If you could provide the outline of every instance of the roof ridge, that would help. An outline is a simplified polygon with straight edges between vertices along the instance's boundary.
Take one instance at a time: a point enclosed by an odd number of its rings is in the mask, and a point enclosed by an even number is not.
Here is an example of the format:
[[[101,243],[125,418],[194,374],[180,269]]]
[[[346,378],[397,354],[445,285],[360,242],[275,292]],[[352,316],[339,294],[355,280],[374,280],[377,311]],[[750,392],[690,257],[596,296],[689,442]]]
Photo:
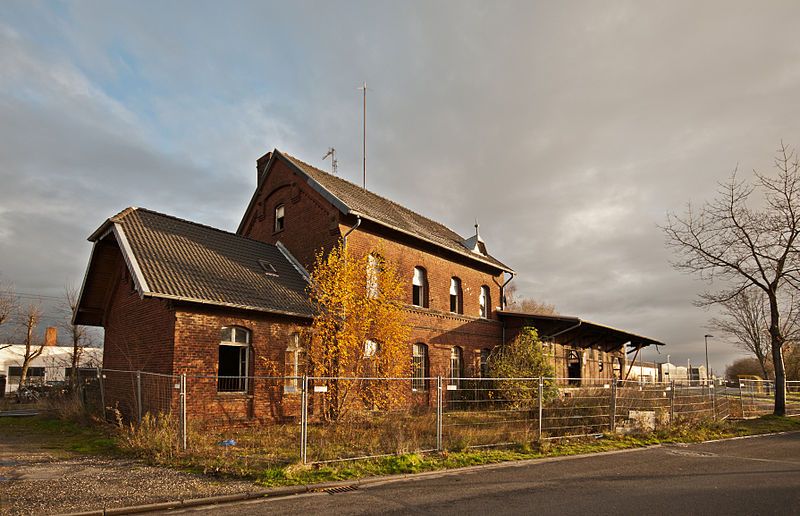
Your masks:
[[[428,221],[438,225],[457,235],[463,239],[462,235],[456,231],[442,223],[419,213],[389,198],[383,196],[356,184],[348,180],[324,171],[288,153],[275,149],[276,150],[291,160],[296,161],[321,173],[327,176],[347,183],[357,188],[364,190],[364,192],[379,198],[393,205],[408,211]]]
[[[195,226],[216,231],[227,235],[245,239],[250,241],[269,246],[278,247],[272,244],[233,232],[221,229],[216,227],[186,219],[174,215],[168,214],[147,208],[137,207],[132,207],[122,211],[132,210],[131,211],[141,211],[183,222]],[[126,216],[131,212],[124,214]]]

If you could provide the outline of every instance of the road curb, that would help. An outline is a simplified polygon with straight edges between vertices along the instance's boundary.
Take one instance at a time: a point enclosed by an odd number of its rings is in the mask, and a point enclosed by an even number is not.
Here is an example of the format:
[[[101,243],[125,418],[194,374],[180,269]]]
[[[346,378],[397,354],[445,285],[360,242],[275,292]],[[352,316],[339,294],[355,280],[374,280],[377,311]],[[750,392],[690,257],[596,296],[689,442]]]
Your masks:
[[[276,498],[321,491],[328,489],[347,486],[365,486],[386,484],[411,479],[421,479],[454,475],[478,471],[507,468],[524,467],[533,464],[541,464],[636,452],[683,444],[687,446],[744,439],[800,433],[800,431],[784,431],[711,440],[692,443],[665,443],[639,447],[563,456],[535,458],[478,465],[414,473],[409,473],[320,483],[278,487],[243,493],[163,502],[115,508],[108,508],[84,512],[66,513],[60,516],[104,516],[132,514],[207,506],[246,501],[261,498]]]

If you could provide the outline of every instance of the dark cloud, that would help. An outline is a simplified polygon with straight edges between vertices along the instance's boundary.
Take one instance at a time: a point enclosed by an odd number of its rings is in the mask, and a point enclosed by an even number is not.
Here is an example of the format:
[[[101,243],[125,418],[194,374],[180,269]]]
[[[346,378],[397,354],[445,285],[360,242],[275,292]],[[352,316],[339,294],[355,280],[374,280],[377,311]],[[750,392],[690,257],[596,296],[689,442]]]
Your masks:
[[[800,142],[800,105],[794,100],[800,83],[800,49],[793,40],[798,10],[794,3],[672,3],[665,4],[570,2],[315,3],[265,4],[79,2],[57,5],[4,4],[0,9],[0,121],[0,270],[23,290],[57,294],[65,280],[80,281],[89,247],[84,238],[106,217],[128,205],[143,205],[230,229],[235,228],[254,184],[253,160],[275,145],[318,165],[328,146],[337,146],[342,176],[360,179],[360,82],[369,82],[368,185],[373,189],[469,235],[476,216],[491,251],[516,269],[521,293],[554,303],[562,311],[666,340],[671,356],[699,360],[708,313],[690,304],[706,285],[673,271],[658,227],[667,212],[709,197],[738,162],[744,169],[767,168],[778,141]],[[716,342],[711,361],[719,368],[733,357],[732,349]]]

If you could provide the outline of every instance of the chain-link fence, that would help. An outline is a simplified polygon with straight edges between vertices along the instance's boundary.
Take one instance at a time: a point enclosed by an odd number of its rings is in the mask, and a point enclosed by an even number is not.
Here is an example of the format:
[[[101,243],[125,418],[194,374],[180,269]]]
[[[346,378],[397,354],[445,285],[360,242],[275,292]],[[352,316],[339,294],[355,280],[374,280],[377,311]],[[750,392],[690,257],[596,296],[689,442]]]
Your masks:
[[[225,454],[245,458],[251,464],[321,463],[421,451],[450,450],[528,443],[536,440],[660,429],[677,423],[707,419],[748,418],[773,412],[774,383],[743,380],[737,385],[662,383],[579,378],[366,378],[186,375],[173,375],[104,369],[97,371],[95,382],[87,382],[83,391],[84,403],[108,419],[140,426],[156,419],[173,431],[176,447],[211,456]],[[800,382],[787,382],[787,415],[800,415]]]

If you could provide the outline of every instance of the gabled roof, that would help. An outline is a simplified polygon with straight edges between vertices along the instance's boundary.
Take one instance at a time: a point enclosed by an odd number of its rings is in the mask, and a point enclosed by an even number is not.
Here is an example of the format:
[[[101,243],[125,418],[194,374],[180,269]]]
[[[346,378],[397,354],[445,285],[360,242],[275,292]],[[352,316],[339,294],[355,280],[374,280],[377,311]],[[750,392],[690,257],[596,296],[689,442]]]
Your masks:
[[[275,148],[266,166],[267,172],[260,175],[259,186],[265,180],[270,168],[276,159],[281,159],[302,177],[318,192],[344,214],[356,215],[389,228],[435,245],[465,257],[494,267],[502,271],[513,272],[511,268],[489,255],[482,255],[464,246],[465,239],[454,231],[395,202],[385,198],[339,177],[327,173]],[[258,187],[245,214],[249,212],[258,193]],[[237,231],[242,232],[244,224],[244,218]]]
[[[127,208],[104,223],[88,240],[96,242],[113,234],[141,297],[154,297],[305,317],[312,317],[312,307],[306,295],[307,276],[304,270],[281,244],[272,245],[214,228],[142,208]],[[95,257],[93,252],[87,275],[91,272]]]

